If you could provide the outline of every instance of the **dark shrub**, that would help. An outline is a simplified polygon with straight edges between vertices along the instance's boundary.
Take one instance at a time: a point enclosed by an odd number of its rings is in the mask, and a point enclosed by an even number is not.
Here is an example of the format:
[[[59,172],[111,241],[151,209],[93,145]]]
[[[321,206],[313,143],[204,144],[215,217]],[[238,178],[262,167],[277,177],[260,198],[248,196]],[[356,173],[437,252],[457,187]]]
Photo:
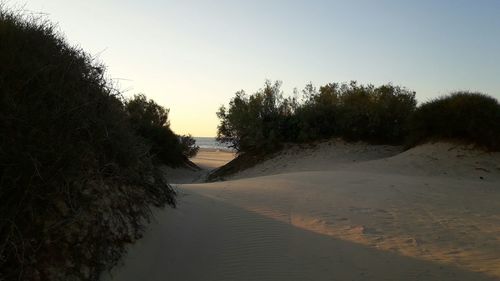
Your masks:
[[[284,116],[283,112],[287,111],[282,108],[281,82],[277,81],[274,84],[267,80],[263,89],[248,97],[246,96],[244,91],[237,92],[235,96],[230,102],[228,110],[223,105],[219,110],[217,115],[221,121],[218,127],[218,132],[217,141],[228,143],[234,148],[240,151],[266,152],[274,150],[280,146],[282,138],[281,134]]]
[[[229,143],[240,152],[267,153],[280,148],[283,142],[301,142],[312,141],[334,137],[341,137],[347,140],[394,144],[399,144],[403,143],[408,133],[407,126],[409,117],[413,112],[416,106],[415,93],[403,88],[390,85],[384,85],[376,88],[371,85],[365,86],[352,82],[348,84],[341,84],[333,83],[320,87],[319,91],[311,84],[306,85],[303,91],[304,97],[303,103],[298,103],[295,98],[283,98],[280,90],[281,82],[270,83],[266,81],[264,88],[249,97],[241,90],[229,103],[229,108],[221,107],[217,114],[221,122],[218,128],[218,141]]]
[[[500,106],[497,100],[489,96],[480,93],[466,92],[458,92],[425,103],[418,107],[411,119],[409,144],[414,145],[431,140],[457,140],[476,144],[494,150],[500,150]]]
[[[409,118],[416,106],[415,93],[407,90],[403,88],[390,85],[384,85],[376,88],[371,85],[366,86],[358,85],[355,81],[348,84],[344,84],[340,87],[337,123],[337,136],[345,138],[347,140],[364,141],[389,144],[400,144],[404,142],[408,132],[407,127]]]
[[[170,128],[168,117],[169,110],[159,105],[154,100],[149,100],[142,94],[136,95],[131,99],[126,101],[126,109],[128,113],[131,124],[137,134],[143,138],[149,144],[151,153],[154,157],[155,162],[159,164],[165,164],[172,167],[179,167],[186,163],[187,158],[184,152],[184,148],[180,138]]]
[[[196,142],[194,138],[190,135],[183,135],[179,137],[183,155],[188,158],[195,157],[198,152],[200,147],[196,145]]]
[[[337,134],[338,132],[337,120],[339,101],[339,97],[338,84],[334,83],[320,87],[319,92],[316,89],[312,84],[307,84],[303,92],[306,101],[296,110],[296,114],[299,124],[298,135],[296,140],[302,142],[328,138]]]
[[[92,58],[79,49],[69,46],[50,24],[24,18],[0,11],[0,218],[0,280],[97,280],[100,272],[116,263],[124,251],[125,245],[140,236],[143,222],[150,217],[150,206],[174,205],[174,193],[152,164],[147,147],[132,130],[123,104],[104,76],[104,67],[93,62]]]

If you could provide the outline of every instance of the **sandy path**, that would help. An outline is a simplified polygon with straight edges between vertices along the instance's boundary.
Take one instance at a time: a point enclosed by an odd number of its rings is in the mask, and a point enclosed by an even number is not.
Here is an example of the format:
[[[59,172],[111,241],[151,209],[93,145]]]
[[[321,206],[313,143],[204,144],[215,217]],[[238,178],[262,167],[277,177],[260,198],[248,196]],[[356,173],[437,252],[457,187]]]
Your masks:
[[[417,258],[444,265],[459,266],[464,269],[485,273],[495,277],[500,277],[500,214],[498,204],[500,197],[498,183],[470,180],[372,173],[362,173],[354,171],[337,171],[328,173],[322,172],[305,172],[272,176],[205,185],[196,185],[184,186],[188,190],[302,229],[404,256]]]
[[[196,165],[205,170],[211,170],[219,167],[234,159],[236,153],[232,152],[223,150],[211,149],[205,149],[201,148],[195,158],[191,159]]]
[[[283,155],[284,161],[275,160],[258,166],[247,172],[250,178],[215,183],[182,185],[178,209],[159,211],[146,236],[132,247],[121,268],[114,270],[113,280],[370,280],[500,280],[500,171],[500,154],[484,155],[447,146],[429,145],[391,157],[376,160],[378,153],[367,155],[363,161],[350,161],[346,155],[341,162],[332,159],[331,166],[323,165],[326,170],[317,170],[316,162],[305,168],[304,157],[291,158]],[[288,169],[294,165],[302,168],[300,172],[283,172],[278,169]],[[314,152],[322,155],[344,153],[327,150]],[[313,155],[308,158],[313,161],[317,158]],[[355,160],[361,157],[356,152]]]
[[[201,148],[195,157],[190,160],[198,166],[201,170],[194,170],[183,168],[179,168],[175,169],[165,166],[161,168],[167,177],[169,183],[174,184],[183,184],[199,182],[204,182],[209,172],[214,169],[224,165],[230,161],[235,158],[235,153],[230,151],[214,149],[207,149]]]
[[[183,198],[178,210],[158,213],[159,224],[154,225],[150,232],[133,249],[125,262],[126,266],[114,276],[114,280],[208,280],[356,280],[496,280],[480,274],[466,271],[456,268],[402,256],[391,252],[381,251],[358,244],[309,231],[251,212],[232,206],[220,201],[188,192]]]

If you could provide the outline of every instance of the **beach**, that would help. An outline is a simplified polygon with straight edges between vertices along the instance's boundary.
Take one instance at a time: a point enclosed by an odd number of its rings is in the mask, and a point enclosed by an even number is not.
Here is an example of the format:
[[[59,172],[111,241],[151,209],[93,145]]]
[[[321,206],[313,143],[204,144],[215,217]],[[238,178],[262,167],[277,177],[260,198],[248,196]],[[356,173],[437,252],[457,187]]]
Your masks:
[[[12,0],[0,5],[0,281],[22,280],[45,281],[391,281],[500,281],[500,43],[500,1],[211,1],[104,1]]]
[[[264,162],[227,178],[222,182],[180,184],[175,187],[179,192],[177,209],[158,210],[144,237],[131,247],[122,264],[114,269],[106,280],[371,280],[500,280],[500,185],[500,153],[489,153],[467,146],[444,143],[425,144],[406,151],[396,146],[377,146],[333,140],[305,148],[294,146],[286,149]],[[202,150],[192,161],[207,171],[225,163],[235,156],[229,152],[217,150]]]

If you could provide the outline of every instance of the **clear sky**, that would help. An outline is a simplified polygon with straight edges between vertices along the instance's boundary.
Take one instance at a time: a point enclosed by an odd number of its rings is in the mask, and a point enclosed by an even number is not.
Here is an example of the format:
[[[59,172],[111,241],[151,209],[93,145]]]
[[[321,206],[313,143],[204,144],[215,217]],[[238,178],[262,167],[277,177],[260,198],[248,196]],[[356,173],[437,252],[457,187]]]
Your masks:
[[[320,85],[330,82],[343,82],[351,80],[378,85],[390,82],[417,91],[417,100],[422,101],[456,90],[472,90],[481,91],[500,99],[500,1],[491,0],[407,1],[280,1],[276,0],[250,1],[188,1],[88,0],[84,1],[52,0],[6,1],[9,7],[21,7],[30,12],[44,12],[51,21],[56,22],[71,44],[78,45],[105,63],[110,77],[117,80],[127,96],[141,92],[170,109],[171,125],[176,133],[190,133],[195,136],[215,136],[218,122],[215,113],[221,104],[226,104],[236,91],[242,89],[251,94],[262,86],[265,79],[282,80],[285,93],[291,93],[294,87],[301,88],[308,82]]]

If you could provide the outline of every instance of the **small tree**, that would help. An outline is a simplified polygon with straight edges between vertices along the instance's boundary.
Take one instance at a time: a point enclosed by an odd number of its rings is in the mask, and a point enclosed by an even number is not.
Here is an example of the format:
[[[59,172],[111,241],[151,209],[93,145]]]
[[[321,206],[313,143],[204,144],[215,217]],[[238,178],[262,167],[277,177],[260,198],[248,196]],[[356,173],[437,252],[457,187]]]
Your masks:
[[[185,157],[190,158],[195,157],[198,152],[200,147],[196,145],[196,140],[190,135],[181,135],[183,136],[179,136],[182,149],[182,152]]]
[[[282,83],[277,80],[274,84],[267,80],[264,87],[249,97],[242,91],[237,92],[234,98],[230,101],[228,110],[223,105],[216,114],[221,121],[218,127],[217,141],[221,142],[228,143],[238,151],[244,151],[263,152],[275,150],[281,143],[281,135],[280,128],[283,123],[283,109],[282,102],[283,100],[280,88]]]
[[[170,166],[177,167],[185,163],[187,159],[184,153],[184,149],[179,138],[170,128],[170,123],[168,119],[169,110],[159,105],[153,100],[148,100],[145,95],[139,94],[126,101],[126,107],[131,125],[135,132],[145,140],[149,144],[151,152],[156,162],[166,164]]]

